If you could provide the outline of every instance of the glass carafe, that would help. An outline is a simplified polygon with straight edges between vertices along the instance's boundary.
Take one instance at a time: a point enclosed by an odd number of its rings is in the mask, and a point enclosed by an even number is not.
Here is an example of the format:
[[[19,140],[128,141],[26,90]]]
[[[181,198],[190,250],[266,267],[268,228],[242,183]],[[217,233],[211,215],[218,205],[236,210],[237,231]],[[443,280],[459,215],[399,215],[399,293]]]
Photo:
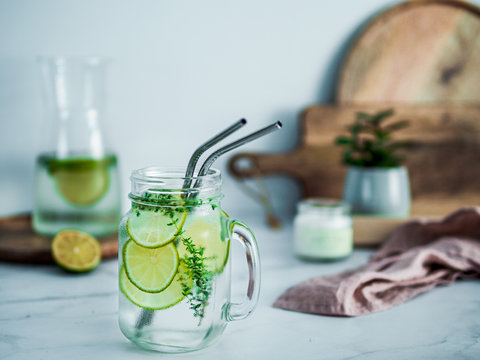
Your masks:
[[[39,60],[41,68],[46,114],[42,128],[40,145],[41,149],[36,161],[35,190],[33,225],[36,232],[46,235],[53,235],[59,231],[66,228],[83,230],[97,236],[105,235],[116,231],[121,215],[119,180],[116,155],[106,147],[101,125],[105,116],[105,76],[108,61],[97,58],[43,58]]]
[[[221,208],[221,178],[219,170],[210,170],[206,176],[184,179],[184,171],[151,167],[135,171],[132,175],[131,209],[122,220],[119,230],[119,324],[124,335],[133,342],[142,347],[163,352],[184,352],[203,348],[218,338],[229,321],[243,319],[253,311],[258,298],[260,282],[260,267],[257,245],[253,234],[244,224],[229,217]],[[245,249],[249,273],[249,280],[244,302],[232,303],[230,299],[230,239],[239,240]],[[193,185],[189,188],[182,188],[187,180]]]

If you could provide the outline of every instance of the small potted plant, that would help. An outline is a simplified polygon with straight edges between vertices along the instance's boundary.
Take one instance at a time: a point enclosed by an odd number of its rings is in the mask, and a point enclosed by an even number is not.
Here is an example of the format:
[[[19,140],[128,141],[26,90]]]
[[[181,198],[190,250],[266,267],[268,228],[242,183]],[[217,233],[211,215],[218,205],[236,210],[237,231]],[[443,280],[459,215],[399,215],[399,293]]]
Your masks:
[[[395,113],[392,108],[375,114],[357,113],[355,122],[348,127],[349,136],[341,136],[336,139],[337,144],[346,147],[343,157],[343,163],[349,167],[344,185],[343,198],[351,204],[353,213],[395,217],[408,217],[410,210],[410,188],[407,169],[402,164],[405,159],[398,154],[398,150],[412,145],[407,141],[392,141],[392,133],[409,126],[409,121],[399,121],[388,124],[386,120]]]

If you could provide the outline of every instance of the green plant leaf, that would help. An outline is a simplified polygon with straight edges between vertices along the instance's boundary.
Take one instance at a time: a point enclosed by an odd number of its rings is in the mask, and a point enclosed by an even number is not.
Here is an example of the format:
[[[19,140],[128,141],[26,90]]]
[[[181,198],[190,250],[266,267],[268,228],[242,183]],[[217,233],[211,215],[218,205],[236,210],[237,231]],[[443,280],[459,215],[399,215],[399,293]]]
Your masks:
[[[346,164],[350,164],[351,162],[351,158],[352,150],[346,150],[343,155],[343,162]]]
[[[344,136],[339,136],[341,137],[336,138],[335,142],[339,145],[350,145],[352,143],[352,139],[348,138]]]
[[[392,109],[386,109],[388,110],[381,111],[374,115],[372,115],[372,122],[377,125],[386,120],[386,119],[394,114],[394,110]]]
[[[352,134],[354,136],[359,133],[360,133],[363,128],[362,124],[361,124],[357,122],[348,127],[349,130]]]

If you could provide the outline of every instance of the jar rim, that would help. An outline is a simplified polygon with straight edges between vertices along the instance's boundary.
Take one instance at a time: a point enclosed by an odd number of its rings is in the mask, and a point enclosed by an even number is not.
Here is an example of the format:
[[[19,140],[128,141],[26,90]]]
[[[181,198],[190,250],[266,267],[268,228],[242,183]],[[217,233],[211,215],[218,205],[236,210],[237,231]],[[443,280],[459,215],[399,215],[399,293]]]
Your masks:
[[[337,199],[329,198],[308,198],[301,200],[298,204],[298,210],[307,210],[325,213],[329,214],[334,213],[350,213],[350,205],[347,201]]]
[[[36,59],[37,63],[44,64],[58,65],[75,64],[83,64],[92,66],[96,66],[110,63],[113,61],[111,57],[107,57],[94,55],[84,56],[66,56],[62,55],[58,56],[54,55],[55,56],[37,56]]]
[[[221,172],[216,169],[210,169],[206,175],[202,176],[196,175],[189,177],[185,177],[185,168],[177,167],[166,167],[151,166],[138,169],[133,171],[130,178],[132,185],[131,191],[129,197],[132,201],[140,203],[145,201],[149,196],[166,196],[158,203],[177,203],[179,198],[188,199],[190,203],[194,205],[206,202],[217,201],[222,198],[221,191]],[[174,195],[173,200],[165,200],[170,197],[164,195]],[[152,202],[148,201],[149,205]]]
[[[181,167],[168,167],[152,166],[148,166],[132,171],[130,179],[133,181],[144,182],[152,182],[150,183],[159,182],[165,180],[211,180],[209,181],[216,180],[220,181],[221,177],[221,173],[220,170],[214,168],[210,169],[206,175],[202,176],[196,175],[189,177],[185,177],[185,169]]]

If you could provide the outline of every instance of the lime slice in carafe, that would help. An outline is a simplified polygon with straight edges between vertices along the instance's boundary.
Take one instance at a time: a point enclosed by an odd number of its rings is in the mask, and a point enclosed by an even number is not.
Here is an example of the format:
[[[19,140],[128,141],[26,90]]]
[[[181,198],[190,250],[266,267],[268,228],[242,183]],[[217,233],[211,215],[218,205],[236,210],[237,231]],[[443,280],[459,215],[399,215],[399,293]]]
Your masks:
[[[203,248],[203,256],[205,259],[205,264],[208,271],[216,273],[221,273],[227,262],[229,253],[229,240],[222,240],[221,228],[220,223],[214,223],[198,219],[184,228],[183,238],[190,238],[194,245],[199,248]],[[180,259],[190,256],[190,253],[181,241],[177,241],[177,248]]]
[[[61,267],[67,270],[77,272],[84,272],[92,270],[100,263],[101,257],[101,248],[99,242],[92,236],[84,232],[76,230],[61,230],[54,238],[51,245],[52,255],[56,263]]]
[[[163,209],[155,212],[153,206],[151,210],[134,210],[134,212],[127,222],[127,231],[129,235],[135,242],[141,246],[151,248],[156,248],[164,245],[172,241],[181,233],[183,225],[185,221],[187,213],[184,209],[176,211],[170,209],[168,213],[164,213]]]
[[[101,199],[107,191],[109,187],[108,165],[116,160],[114,156],[109,158],[101,159],[72,158],[70,159],[55,159],[49,161],[49,172],[54,179],[58,190],[63,199],[73,205],[82,206],[91,206]]]
[[[175,246],[171,243],[162,247],[152,248],[147,248],[140,246],[130,239],[123,247],[123,260],[126,273],[128,278],[136,287],[143,291],[155,293],[163,290],[169,286],[177,272],[179,261],[178,254]]]
[[[159,310],[168,308],[180,302],[190,290],[193,284],[192,280],[186,273],[182,263],[179,263],[178,270],[173,280],[165,290],[157,293],[153,293],[145,292],[136,287],[129,279],[124,266],[121,267],[119,275],[119,283],[121,292],[133,303],[142,308],[153,310]]]

